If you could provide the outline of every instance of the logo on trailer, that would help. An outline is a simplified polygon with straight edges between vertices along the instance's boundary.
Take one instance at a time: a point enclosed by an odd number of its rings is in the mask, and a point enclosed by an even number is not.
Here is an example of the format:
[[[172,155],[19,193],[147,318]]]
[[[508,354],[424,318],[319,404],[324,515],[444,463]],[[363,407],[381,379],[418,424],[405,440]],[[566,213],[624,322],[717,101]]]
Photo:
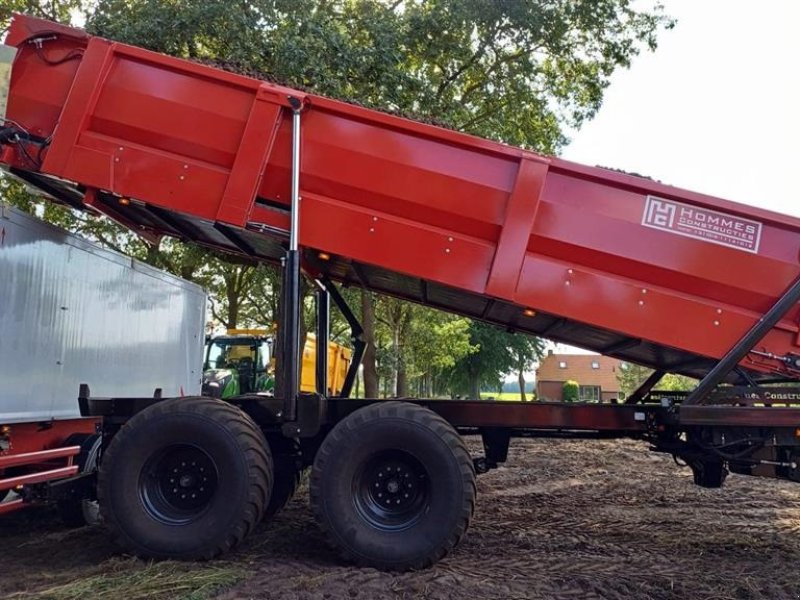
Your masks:
[[[709,209],[701,208],[653,196],[647,196],[641,224],[648,227],[753,253],[758,252],[762,230],[762,223]]]

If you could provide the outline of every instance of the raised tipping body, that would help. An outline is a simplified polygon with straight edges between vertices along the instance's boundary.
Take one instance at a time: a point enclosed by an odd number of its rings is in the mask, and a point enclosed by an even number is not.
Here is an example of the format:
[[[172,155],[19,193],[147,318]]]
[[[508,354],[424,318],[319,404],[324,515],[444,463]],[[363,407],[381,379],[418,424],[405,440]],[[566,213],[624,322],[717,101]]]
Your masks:
[[[290,230],[291,97],[303,103],[300,242],[308,269],[324,271],[336,280],[363,283],[372,289],[666,370],[700,376],[710,369],[799,276],[800,220],[670,187],[649,180],[567,162],[97,38],[44,21],[17,16],[5,43],[19,47],[11,77],[7,118],[46,144],[30,144],[27,156],[19,146],[7,146],[2,158],[25,178],[73,204],[96,209],[147,235],[173,235],[265,260],[279,260]],[[795,306],[760,340],[758,351],[783,357],[798,350],[798,310]],[[756,373],[787,373],[786,363],[750,353],[741,364]],[[331,256],[329,262],[312,261],[319,250]],[[42,180],[47,174],[73,183]]]

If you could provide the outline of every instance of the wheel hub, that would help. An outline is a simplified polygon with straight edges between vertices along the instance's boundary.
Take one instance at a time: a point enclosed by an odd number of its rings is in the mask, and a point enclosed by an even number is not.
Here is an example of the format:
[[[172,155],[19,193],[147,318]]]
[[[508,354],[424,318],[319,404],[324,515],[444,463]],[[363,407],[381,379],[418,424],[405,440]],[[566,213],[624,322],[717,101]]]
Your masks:
[[[386,451],[372,458],[356,478],[356,503],[362,516],[374,526],[383,530],[403,529],[414,524],[423,514],[428,498],[428,484],[427,473],[418,460],[409,454],[401,451]]]
[[[147,512],[156,519],[167,524],[184,524],[199,518],[207,509],[217,490],[218,477],[215,463],[207,453],[197,446],[180,444],[167,447],[163,449],[148,460],[143,471],[139,486],[140,496]]]

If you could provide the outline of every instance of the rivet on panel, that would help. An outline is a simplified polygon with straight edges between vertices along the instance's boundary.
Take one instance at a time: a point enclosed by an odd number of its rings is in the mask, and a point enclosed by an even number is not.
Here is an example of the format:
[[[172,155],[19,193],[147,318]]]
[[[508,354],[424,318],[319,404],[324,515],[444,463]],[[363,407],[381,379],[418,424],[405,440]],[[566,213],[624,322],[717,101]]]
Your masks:
[[[189,165],[188,164],[184,164],[183,167],[183,169],[188,169],[189,167]]]
[[[454,238],[452,237],[448,237],[448,241],[451,242],[455,241],[454,240]]]
[[[570,280],[566,280],[565,283],[566,286],[570,286],[571,285],[571,281]]]
[[[642,294],[647,294],[648,292],[649,291],[645,288],[644,287],[641,291]]]
[[[717,314],[722,314],[723,310],[722,312],[722,309],[717,309]]]
[[[446,248],[445,251],[446,253],[450,253],[451,251],[451,249],[450,248]]]
[[[374,216],[373,216],[372,220],[374,221],[372,222],[377,222],[378,220],[378,218]]]
[[[124,149],[124,148],[120,146],[119,148],[118,146],[118,150],[120,151],[123,151]]]
[[[117,162],[121,162],[120,161],[119,157],[115,157],[114,162],[119,163]]]
[[[639,306],[644,306],[645,302],[643,300],[639,300],[638,303]]]
[[[568,274],[573,274],[573,269],[568,269]]]
[[[720,321],[716,320],[713,322],[715,326],[719,326],[720,325]]]
[[[182,175],[178,178],[181,180],[185,180],[185,176],[183,175]]]
[[[375,229],[374,228],[370,228],[369,231],[370,233],[374,233],[375,231]]]

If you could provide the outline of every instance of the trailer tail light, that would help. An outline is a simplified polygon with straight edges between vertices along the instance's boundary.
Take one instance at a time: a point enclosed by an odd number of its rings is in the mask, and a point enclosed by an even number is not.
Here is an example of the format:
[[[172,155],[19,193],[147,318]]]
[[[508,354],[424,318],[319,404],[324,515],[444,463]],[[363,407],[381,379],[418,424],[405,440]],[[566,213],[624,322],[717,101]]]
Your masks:
[[[523,311],[523,314],[527,317],[532,317],[536,316],[536,311],[532,309],[528,308]]]
[[[322,252],[321,251],[318,255],[318,258],[321,260],[325,261],[329,261],[331,257],[330,254]]]
[[[2,426],[0,429],[0,452],[7,452],[10,448],[10,438],[11,426]]]

